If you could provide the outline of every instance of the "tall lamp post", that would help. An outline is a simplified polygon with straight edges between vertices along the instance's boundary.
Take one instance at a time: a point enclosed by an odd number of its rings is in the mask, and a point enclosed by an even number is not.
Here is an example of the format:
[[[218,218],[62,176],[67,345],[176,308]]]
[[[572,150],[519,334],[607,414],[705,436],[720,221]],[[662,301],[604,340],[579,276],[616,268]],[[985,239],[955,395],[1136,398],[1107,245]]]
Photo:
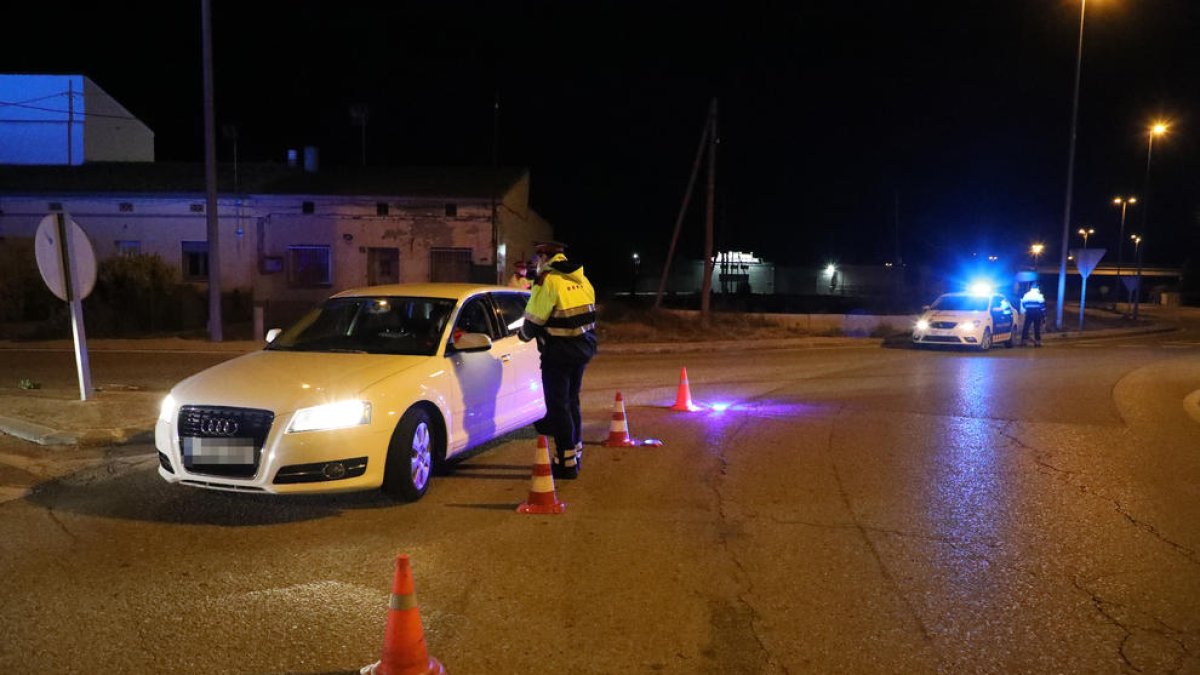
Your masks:
[[[1160,121],[1151,125],[1148,130],[1147,160],[1143,188],[1142,225],[1142,231],[1147,232],[1150,181],[1151,177],[1151,164],[1154,141],[1155,137],[1165,135],[1169,129],[1169,125],[1164,122]],[[1132,317],[1137,320],[1141,293],[1142,259],[1143,252],[1135,253],[1138,262],[1136,288],[1133,304]],[[1140,244],[1141,236],[1135,241]]]
[[[1137,198],[1133,196],[1126,198],[1118,196],[1113,199],[1113,205],[1120,206],[1120,228],[1117,243],[1117,266],[1116,273],[1118,294],[1122,287],[1121,272],[1122,274],[1124,231],[1125,227],[1127,206],[1137,204]]]
[[[1075,152],[1076,145],[1080,79],[1086,7],[1086,0],[1080,0],[1080,19],[1073,96],[1072,113],[1069,142],[1069,149],[1064,214],[1062,232],[1059,277],[1056,313],[1056,326],[1061,331],[1063,323],[1063,306],[1065,298],[1067,262],[1067,250],[1069,243],[1069,231],[1071,215]]]
[[[1034,271],[1037,272],[1040,256],[1044,250],[1044,244],[1040,243],[1031,244],[1030,252],[1033,257],[1034,265]]]
[[[1083,248],[1086,249],[1088,248],[1088,239],[1091,235],[1096,234],[1094,228],[1079,228],[1078,233],[1083,239]]]

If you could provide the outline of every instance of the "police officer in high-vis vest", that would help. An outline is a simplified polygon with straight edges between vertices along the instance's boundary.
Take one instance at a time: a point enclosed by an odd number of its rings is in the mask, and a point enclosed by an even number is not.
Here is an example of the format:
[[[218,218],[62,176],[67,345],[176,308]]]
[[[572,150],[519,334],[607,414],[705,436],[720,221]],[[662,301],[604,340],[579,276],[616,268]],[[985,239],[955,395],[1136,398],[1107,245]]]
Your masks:
[[[523,342],[537,338],[541,359],[542,380],[547,413],[535,426],[539,434],[553,435],[557,455],[551,459],[553,477],[572,479],[577,477],[581,467],[582,455],[580,393],[585,368],[596,352],[595,321],[595,293],[580,264],[569,261],[563,253],[565,245],[558,242],[538,242],[535,246],[538,263],[538,272],[526,309],[520,335]]]

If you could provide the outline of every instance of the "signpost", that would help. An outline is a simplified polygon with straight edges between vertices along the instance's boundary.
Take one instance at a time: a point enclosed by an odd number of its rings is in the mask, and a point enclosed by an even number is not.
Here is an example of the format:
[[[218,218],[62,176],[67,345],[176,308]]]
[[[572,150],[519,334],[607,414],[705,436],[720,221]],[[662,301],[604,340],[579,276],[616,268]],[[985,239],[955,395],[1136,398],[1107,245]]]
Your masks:
[[[55,295],[69,304],[81,401],[90,399],[92,389],[82,308],[82,299],[92,292],[96,278],[96,261],[94,251],[85,233],[66,213],[58,212],[45,216],[38,226],[35,242],[35,253],[40,273],[46,284]]]
[[[1100,248],[1086,249],[1075,249],[1071,251],[1082,279],[1081,286],[1079,330],[1084,330],[1084,310],[1086,302],[1086,285],[1088,277],[1105,254],[1106,249]]]

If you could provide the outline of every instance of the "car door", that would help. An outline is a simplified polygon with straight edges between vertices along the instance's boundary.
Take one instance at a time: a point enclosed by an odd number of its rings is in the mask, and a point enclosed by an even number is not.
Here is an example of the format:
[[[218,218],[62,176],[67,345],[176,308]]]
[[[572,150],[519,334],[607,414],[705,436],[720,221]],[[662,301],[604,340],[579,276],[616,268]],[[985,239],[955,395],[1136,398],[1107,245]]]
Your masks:
[[[456,315],[446,351],[446,356],[453,377],[451,409],[453,418],[451,425],[456,437],[464,440],[464,445],[454,444],[455,449],[476,446],[496,437],[504,425],[504,418],[508,413],[501,394],[505,362],[502,358],[502,351],[494,345],[486,351],[462,352],[453,347],[454,338],[464,333],[482,333],[495,340],[499,335],[490,301],[484,293],[465,300]]]
[[[991,309],[993,332],[993,337],[995,338],[1012,332],[1014,323],[1013,312],[1012,306],[1000,295],[992,296]]]
[[[535,341],[521,342],[517,334],[524,321],[524,314],[529,296],[529,292],[492,292],[500,327],[504,335],[497,343],[502,355],[507,354],[510,360],[505,363],[503,390],[512,413],[515,427],[541,419],[545,413],[540,370],[540,355]]]

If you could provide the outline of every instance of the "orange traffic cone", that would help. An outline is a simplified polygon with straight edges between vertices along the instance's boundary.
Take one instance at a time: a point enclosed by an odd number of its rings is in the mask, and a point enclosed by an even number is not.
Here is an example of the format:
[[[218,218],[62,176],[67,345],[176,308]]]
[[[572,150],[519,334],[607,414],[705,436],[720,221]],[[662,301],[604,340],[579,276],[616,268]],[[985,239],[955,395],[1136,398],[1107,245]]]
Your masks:
[[[558,500],[555,490],[550,464],[548,442],[547,436],[539,434],[532,469],[531,486],[527,500],[517,507],[517,512],[525,514],[539,514],[543,515],[560,514],[565,512],[566,504]]]
[[[447,672],[441,663],[428,655],[421,620],[414,593],[414,586],[408,555],[397,555],[395,563],[395,574],[389,604],[383,652],[380,660],[361,669],[359,675],[443,675]]]
[[[605,447],[627,447],[637,445],[636,441],[631,438],[625,411],[622,394],[617,391],[614,403],[609,437],[601,444]]]
[[[700,407],[694,405],[692,401],[687,374],[686,367],[682,367],[676,402],[670,409],[676,411],[683,411],[688,412],[700,410]]]

